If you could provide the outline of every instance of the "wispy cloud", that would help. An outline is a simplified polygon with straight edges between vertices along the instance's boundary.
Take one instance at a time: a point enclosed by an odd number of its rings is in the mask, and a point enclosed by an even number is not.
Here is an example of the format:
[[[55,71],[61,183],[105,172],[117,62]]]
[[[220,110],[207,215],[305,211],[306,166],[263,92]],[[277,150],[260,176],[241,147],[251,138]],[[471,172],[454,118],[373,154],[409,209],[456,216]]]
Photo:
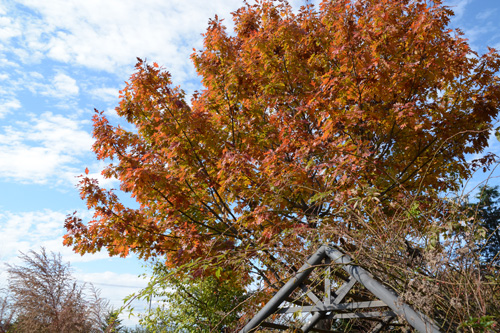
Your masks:
[[[492,9],[494,10],[486,10],[481,12],[477,14],[475,18],[478,20],[485,20],[492,17],[494,15],[499,11],[496,9]]]
[[[25,122],[18,121],[10,125],[4,126],[0,129],[0,178],[8,179],[24,183],[31,183],[46,184],[50,180],[56,183],[68,180],[64,178],[66,172],[79,172],[73,168],[75,163],[79,162],[81,157],[90,152],[93,140],[88,132],[82,128],[84,122],[47,112],[37,116],[33,115],[29,121]]]
[[[10,98],[8,99],[0,99],[0,118],[2,118],[6,115],[17,109],[21,108],[21,102],[15,98]]]
[[[8,41],[12,38],[21,35],[21,27],[19,22],[14,20],[14,19],[9,17],[3,16],[4,17],[0,17],[0,41],[4,41],[2,42]],[[5,15],[5,11],[1,9],[0,10],[0,15]]]
[[[112,102],[118,102],[119,90],[118,88],[102,87],[100,88],[94,88],[89,91],[90,95],[96,99],[99,99],[105,102],[111,103]]]
[[[57,73],[51,80],[51,84],[43,86],[44,89],[41,92],[42,95],[44,95],[56,98],[66,98],[70,97],[77,96],[79,92],[79,88],[75,79],[63,73]]]
[[[455,15],[453,19],[457,21],[461,20],[464,15],[466,8],[466,6],[473,0],[447,0],[446,2],[445,0],[445,5],[451,8]]]
[[[173,1],[151,0],[139,2],[132,0],[111,0],[107,1],[91,0],[86,1],[66,0],[43,1],[31,0],[20,0],[23,7],[11,5],[11,10],[17,11],[16,15],[11,14],[9,18],[5,18],[3,33],[5,40],[15,40],[16,50],[21,49],[25,51],[24,55],[28,57],[25,61],[37,61],[43,56],[64,63],[70,63],[108,72],[118,72],[134,63],[136,57],[145,57],[164,64],[182,80],[193,74],[189,59],[193,47],[201,47],[201,33],[206,30],[208,19],[218,13],[226,13],[228,26],[232,24],[229,13],[242,4],[231,0],[206,1],[202,0],[184,1],[177,0]]]
[[[13,94],[16,94],[23,90],[29,90],[35,99],[38,96],[48,97],[53,99],[51,106],[60,109],[76,109],[78,100],[77,99],[80,93],[80,88],[76,79],[61,71],[55,71],[57,72],[47,78],[42,74],[38,72],[18,73],[17,82],[12,83],[15,88],[11,89]]]
[[[49,251],[58,253],[62,253],[64,261],[79,262],[108,258],[107,253],[100,253],[95,255],[83,256],[73,253],[71,249],[63,246],[62,241],[62,237],[65,231],[63,227],[65,218],[69,212],[63,212],[46,209],[47,210],[28,212],[19,212],[13,213],[8,211],[0,213],[0,233],[2,236],[2,241],[0,244],[0,260],[5,262],[18,264],[18,257],[19,252],[25,253],[31,250],[38,251],[41,245]]]
[[[9,73],[0,73],[0,119],[11,113],[16,110],[21,108],[21,103],[16,97],[15,90],[16,80],[12,80]]]

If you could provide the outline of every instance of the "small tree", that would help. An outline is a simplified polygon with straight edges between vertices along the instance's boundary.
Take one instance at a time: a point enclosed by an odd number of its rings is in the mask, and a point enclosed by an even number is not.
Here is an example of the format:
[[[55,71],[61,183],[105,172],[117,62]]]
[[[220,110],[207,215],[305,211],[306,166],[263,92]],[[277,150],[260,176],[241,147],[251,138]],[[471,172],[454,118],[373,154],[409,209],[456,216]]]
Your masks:
[[[90,297],[86,294],[85,285],[78,284],[72,276],[69,263],[63,263],[60,254],[52,253],[48,255],[43,247],[40,252],[31,251],[27,254],[21,253],[20,257],[24,263],[24,266],[8,265],[8,287],[12,297],[12,301],[8,306],[16,313],[14,332],[100,332],[100,318],[104,317],[101,312],[107,308],[107,301],[100,298],[98,292],[92,288],[93,293]]]
[[[481,254],[486,262],[500,263],[500,210],[499,199],[500,197],[499,186],[495,186],[491,187],[486,185],[479,188],[479,192],[475,198],[478,199],[478,203],[472,204],[480,221],[479,224],[486,229],[486,233],[485,238],[480,246],[481,246]]]
[[[183,274],[180,277],[172,272],[168,271],[163,263],[158,263],[154,268],[150,288],[146,288],[142,298],[155,304],[141,320],[142,325],[155,332],[163,331],[174,332],[203,332],[208,331],[229,332],[236,328],[239,317],[239,306],[246,297],[246,293],[237,279],[221,272],[213,276],[192,278]]]
[[[119,311],[113,310],[109,310],[101,326],[104,333],[114,333],[121,332],[123,331],[123,327],[121,324],[121,319],[118,318],[119,314]]]

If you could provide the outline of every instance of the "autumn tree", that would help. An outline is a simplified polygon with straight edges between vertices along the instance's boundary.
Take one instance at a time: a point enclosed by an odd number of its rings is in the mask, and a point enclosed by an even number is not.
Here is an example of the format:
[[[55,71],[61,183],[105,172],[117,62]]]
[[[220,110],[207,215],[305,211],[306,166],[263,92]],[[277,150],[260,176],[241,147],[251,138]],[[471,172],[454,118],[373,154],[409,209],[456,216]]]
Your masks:
[[[83,176],[79,186],[82,198],[95,213],[93,219],[85,223],[75,214],[67,217],[65,243],[81,254],[107,249],[110,255],[126,256],[132,251],[142,258],[165,257],[168,269],[182,265],[194,276],[213,274],[216,269],[234,270],[244,284],[251,282],[251,271],[273,286],[285,273],[293,271],[294,258],[312,253],[318,243],[343,241],[356,248],[381,244],[394,235],[393,227],[408,235],[429,230],[431,222],[411,213],[404,223],[378,224],[371,212],[378,209],[389,218],[406,202],[416,212],[424,211],[440,192],[455,189],[472,171],[466,160],[467,154],[481,154],[486,147],[492,121],[497,116],[500,99],[499,81],[495,75],[500,65],[500,57],[494,49],[481,56],[470,48],[460,31],[447,28],[452,11],[439,1],[403,0],[322,1],[318,7],[307,5],[294,12],[287,2],[262,0],[253,5],[247,4],[233,13],[235,32],[229,34],[219,18],[212,19],[204,36],[204,46],[191,57],[204,86],[187,101],[183,90],[173,85],[171,75],[160,66],[139,60],[135,72],[121,92],[117,114],[134,126],[135,131],[112,125],[102,111],[94,115],[94,151],[99,159],[111,162],[102,172],[104,178],[118,178],[121,190],[136,198],[139,208],[128,207],[120,200],[115,190],[102,188],[95,179]],[[493,161],[487,154],[480,162],[487,165]]]
[[[19,266],[8,266],[8,291],[11,296],[6,305],[14,315],[14,320],[10,321],[10,332],[39,332],[56,333],[66,332],[70,333],[77,332],[101,332],[100,328],[107,308],[107,301],[99,297],[98,290],[92,289],[90,295],[84,286],[77,283],[71,275],[70,265],[62,262],[60,255],[48,254],[43,247],[40,252],[31,251],[27,254],[21,253],[20,257],[25,265]]]

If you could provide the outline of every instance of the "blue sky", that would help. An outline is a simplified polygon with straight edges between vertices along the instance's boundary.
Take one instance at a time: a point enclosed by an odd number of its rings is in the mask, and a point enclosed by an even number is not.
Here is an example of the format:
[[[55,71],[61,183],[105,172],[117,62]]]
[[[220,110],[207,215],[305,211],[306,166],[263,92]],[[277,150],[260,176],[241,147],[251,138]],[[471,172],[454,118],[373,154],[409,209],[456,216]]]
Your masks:
[[[174,82],[190,93],[200,88],[199,80],[189,59],[193,47],[200,50],[202,43],[201,34],[206,30],[208,19],[216,15],[224,18],[231,29],[230,12],[241,6],[242,0],[44,0],[0,0],[0,262],[16,264],[18,251],[25,251],[43,246],[52,251],[61,252],[65,261],[70,261],[78,280],[95,283],[114,306],[120,306],[123,297],[145,285],[146,281],[137,276],[145,271],[141,262],[133,258],[109,258],[106,253],[81,256],[62,246],[63,224],[66,215],[76,210],[85,218],[91,217],[75,188],[77,177],[88,167],[91,174],[98,178],[102,165],[92,154],[91,119],[94,109],[105,110],[111,121],[120,123],[113,110],[118,102],[118,93],[132,72],[137,56],[157,62],[172,73]],[[488,45],[500,49],[500,2],[493,0],[451,0],[444,3],[453,7],[456,14],[450,25],[462,29],[474,50],[483,53]],[[500,144],[492,137],[489,150],[500,155]],[[479,173],[468,185],[469,191],[486,177]],[[0,264],[0,281],[5,281],[5,268]],[[103,185],[117,187],[117,183],[107,180]],[[301,0],[290,1],[295,6],[302,4]]]

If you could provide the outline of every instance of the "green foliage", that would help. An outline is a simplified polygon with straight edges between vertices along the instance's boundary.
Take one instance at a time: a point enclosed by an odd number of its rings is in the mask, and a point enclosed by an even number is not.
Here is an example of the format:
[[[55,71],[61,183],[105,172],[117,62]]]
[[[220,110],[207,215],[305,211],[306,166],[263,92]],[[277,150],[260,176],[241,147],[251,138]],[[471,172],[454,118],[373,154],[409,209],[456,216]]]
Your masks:
[[[222,331],[232,329],[239,319],[238,306],[245,298],[245,291],[238,282],[232,279],[222,272],[215,276],[192,278],[181,275],[175,275],[168,271],[163,263],[157,263],[154,268],[152,284],[154,284],[149,293],[140,297],[150,302],[151,308],[149,312],[141,318],[140,323],[150,331],[157,332],[191,332]]]
[[[123,331],[123,327],[121,324],[121,319],[118,318],[119,314],[119,311],[116,311],[112,310],[114,311],[109,311],[105,319],[105,322],[102,328],[103,332],[110,333],[124,332]]]
[[[478,203],[471,204],[479,221],[479,225],[485,229],[484,235],[479,244],[482,256],[486,262],[496,263],[500,263],[500,207],[499,202],[500,197],[499,186],[495,186],[491,187],[487,185],[480,187],[477,197]]]
[[[498,323],[493,316],[483,316],[477,318],[473,317],[469,317],[469,320],[461,324],[460,328],[469,328],[473,330],[473,332],[492,332],[498,325]]]
[[[144,327],[141,326],[137,326],[133,328],[123,328],[118,332],[127,333],[149,333],[153,332]]]

